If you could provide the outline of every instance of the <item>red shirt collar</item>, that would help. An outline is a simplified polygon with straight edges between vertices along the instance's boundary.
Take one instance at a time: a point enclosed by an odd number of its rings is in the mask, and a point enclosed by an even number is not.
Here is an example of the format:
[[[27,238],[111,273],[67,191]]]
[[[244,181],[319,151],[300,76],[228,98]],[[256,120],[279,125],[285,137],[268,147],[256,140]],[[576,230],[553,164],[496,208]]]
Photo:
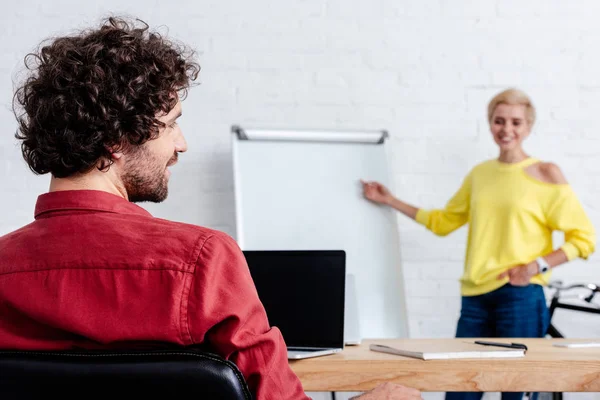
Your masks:
[[[70,190],[68,191],[59,191],[46,193],[38,196],[35,208],[35,219],[39,218],[41,214],[57,211],[79,210],[84,211],[100,211],[124,214],[134,214],[146,216],[152,216],[148,211],[137,205],[121,197],[111,193],[97,190]]]

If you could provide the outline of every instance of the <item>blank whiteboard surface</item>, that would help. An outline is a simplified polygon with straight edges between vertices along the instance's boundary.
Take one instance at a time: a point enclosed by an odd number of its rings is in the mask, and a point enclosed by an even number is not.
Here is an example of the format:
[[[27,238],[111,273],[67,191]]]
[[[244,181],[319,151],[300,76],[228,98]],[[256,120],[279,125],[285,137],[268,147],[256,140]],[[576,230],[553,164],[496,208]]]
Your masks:
[[[346,272],[355,275],[360,331],[363,338],[385,338],[408,337],[408,332],[403,278],[401,271],[395,210],[374,204],[363,197],[360,179],[379,181],[386,185],[390,184],[385,144],[366,143],[241,140],[233,134],[233,154],[236,206],[237,241],[243,250],[346,250]],[[294,282],[282,282],[284,286]]]

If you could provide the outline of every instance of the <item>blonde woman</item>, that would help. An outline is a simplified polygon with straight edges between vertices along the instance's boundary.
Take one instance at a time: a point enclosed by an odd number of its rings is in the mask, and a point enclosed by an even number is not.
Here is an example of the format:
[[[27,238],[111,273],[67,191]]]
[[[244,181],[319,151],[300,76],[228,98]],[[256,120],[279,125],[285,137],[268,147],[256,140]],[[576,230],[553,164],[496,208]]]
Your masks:
[[[363,182],[364,197],[374,202],[390,206],[423,225],[437,235],[445,236],[468,223],[468,237],[463,275],[460,279],[462,300],[461,312],[456,331],[456,337],[544,337],[548,326],[548,311],[542,286],[548,283],[551,269],[576,258],[587,259],[595,250],[595,230],[578,199],[557,165],[537,159],[524,152],[523,142],[529,135],[535,120],[535,108],[527,95],[518,89],[508,89],[496,95],[488,104],[488,119],[492,136],[499,149],[499,157],[477,164],[464,179],[460,188],[442,209],[425,210],[413,206],[394,197],[387,188],[377,182]],[[480,400],[482,393],[471,392],[467,393],[448,393],[446,399]],[[553,230],[564,231],[565,241],[560,247],[553,248],[552,235]],[[503,393],[502,400],[519,400],[522,393]]]

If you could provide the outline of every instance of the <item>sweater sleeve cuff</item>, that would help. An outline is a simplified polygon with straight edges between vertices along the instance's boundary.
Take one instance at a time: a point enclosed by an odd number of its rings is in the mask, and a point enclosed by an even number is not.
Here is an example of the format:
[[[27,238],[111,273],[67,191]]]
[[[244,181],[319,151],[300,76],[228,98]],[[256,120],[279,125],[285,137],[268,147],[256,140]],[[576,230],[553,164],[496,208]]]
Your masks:
[[[423,209],[419,209],[416,214],[415,221],[425,226],[427,226],[427,224],[429,220],[430,211],[428,211]]]
[[[560,247],[566,255],[568,260],[570,261],[578,257],[579,257],[580,253],[579,249],[573,244],[569,242],[566,242]]]

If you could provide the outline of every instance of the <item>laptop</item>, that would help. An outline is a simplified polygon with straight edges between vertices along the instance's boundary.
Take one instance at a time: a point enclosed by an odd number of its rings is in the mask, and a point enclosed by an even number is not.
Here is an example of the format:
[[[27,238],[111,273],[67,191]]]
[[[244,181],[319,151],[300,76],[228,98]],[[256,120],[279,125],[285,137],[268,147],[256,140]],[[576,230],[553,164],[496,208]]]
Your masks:
[[[346,254],[341,250],[251,250],[243,251],[260,300],[266,311],[270,326],[277,327],[281,332],[288,349],[288,359],[300,359],[321,356],[340,352],[344,347],[345,266]]]

